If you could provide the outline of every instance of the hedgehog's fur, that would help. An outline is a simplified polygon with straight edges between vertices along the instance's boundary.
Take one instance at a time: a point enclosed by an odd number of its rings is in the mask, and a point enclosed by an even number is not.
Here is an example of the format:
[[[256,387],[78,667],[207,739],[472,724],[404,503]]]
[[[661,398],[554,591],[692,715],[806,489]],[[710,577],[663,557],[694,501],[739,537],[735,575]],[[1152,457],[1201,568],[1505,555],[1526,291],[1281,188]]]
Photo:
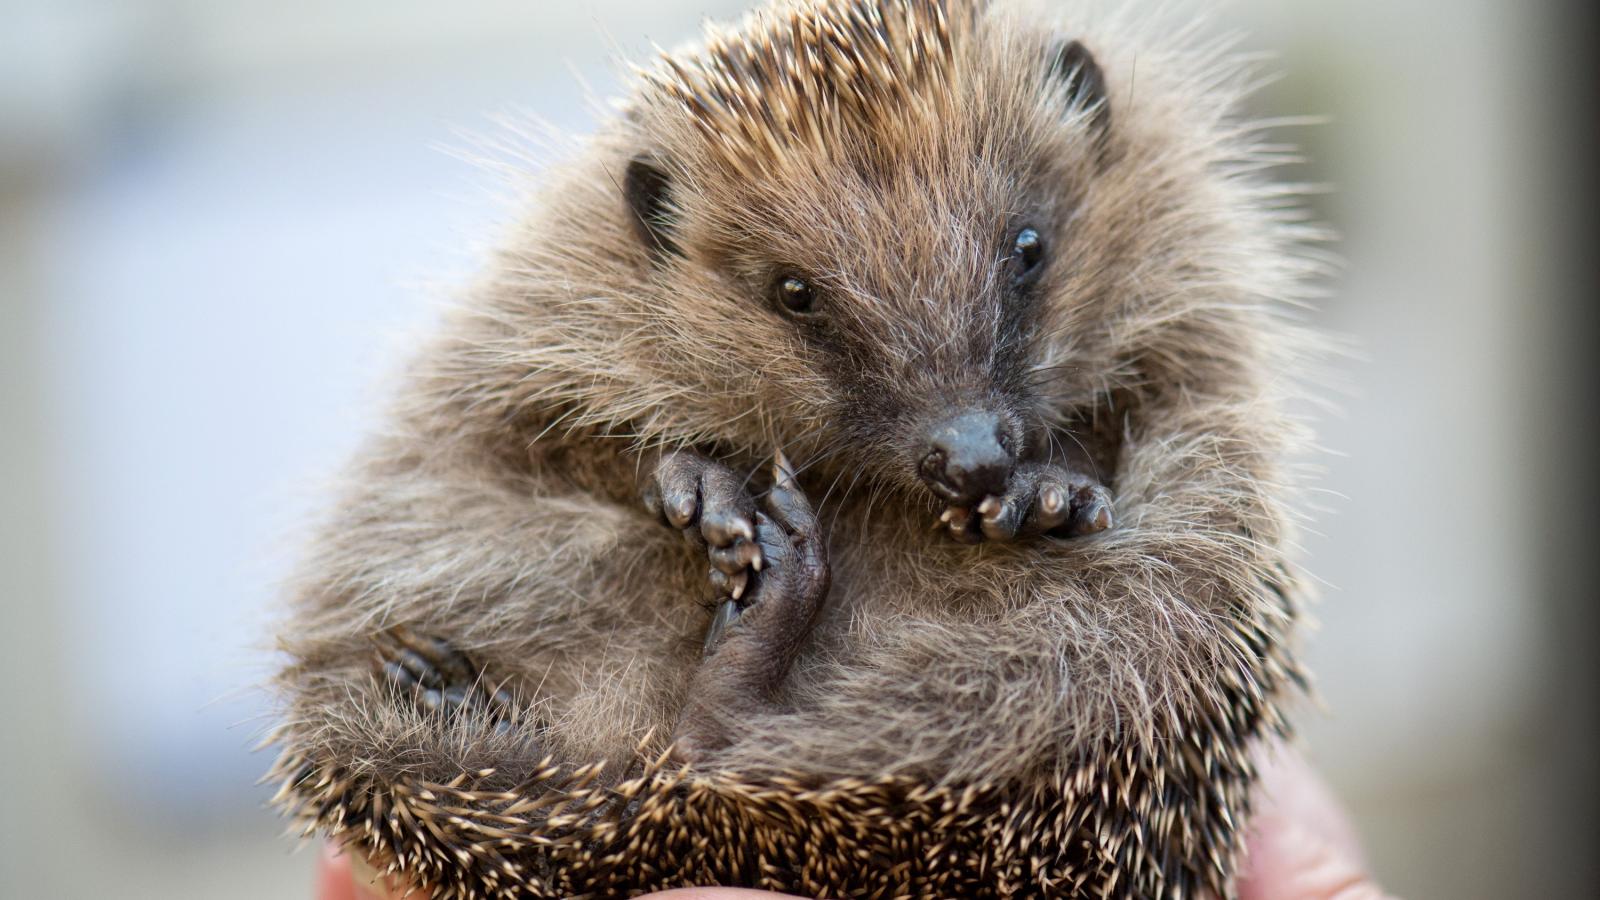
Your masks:
[[[1289,190],[1260,176],[1281,157],[1232,114],[1252,75],[1225,50],[1083,11],[1046,16],[1004,0],[801,0],[755,16],[641,74],[625,109],[570,163],[547,174],[532,210],[415,365],[384,432],[369,444],[293,587],[293,616],[283,633],[282,801],[305,821],[443,896],[611,896],[676,885],[745,884],[818,895],[1230,896],[1258,742],[1288,729],[1279,708],[1304,685],[1290,642],[1303,591],[1290,566],[1287,459],[1304,436],[1287,414],[1306,340],[1283,314],[1317,274]],[[646,513],[636,497],[656,452],[690,446],[746,471],[787,450],[826,527],[832,592],[783,685],[782,709],[732,722],[737,738],[679,764],[668,752],[707,628],[704,558]],[[903,460],[908,425],[939,404],[974,395],[1003,397],[1039,454],[1072,439],[1115,494],[1118,527],[1094,537],[961,546],[928,529],[939,509]],[[429,712],[382,674],[378,651],[393,633],[426,635],[463,652],[503,701]],[[1017,212],[1043,223],[1060,248],[1023,322],[999,301],[997,240]],[[820,335],[783,318],[761,296],[772,265],[802,266],[829,287],[834,331]],[[1105,91],[1097,97],[1052,64],[1071,40],[1092,51]],[[638,164],[671,186],[641,220],[624,200]]]

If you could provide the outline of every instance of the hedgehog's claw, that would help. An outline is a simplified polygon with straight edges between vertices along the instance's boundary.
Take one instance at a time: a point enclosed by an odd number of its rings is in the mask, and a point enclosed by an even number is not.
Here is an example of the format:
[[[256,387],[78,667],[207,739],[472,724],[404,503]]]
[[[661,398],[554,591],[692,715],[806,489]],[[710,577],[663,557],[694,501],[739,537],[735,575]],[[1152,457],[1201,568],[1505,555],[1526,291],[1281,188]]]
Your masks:
[[[438,638],[417,635],[403,626],[397,626],[382,634],[378,641],[381,670],[385,677],[400,690],[412,694],[421,708],[429,712],[449,716],[463,710],[486,713],[493,722],[497,733],[507,732],[515,712],[515,702],[503,685],[491,689],[483,683],[481,671],[465,655]]]
[[[429,636],[418,635],[402,625],[391,630],[391,636],[404,647],[402,659],[408,660],[414,673],[420,677],[426,673],[437,680],[429,686],[435,686],[452,681],[469,681],[476,676],[469,659],[442,640]]]
[[[714,567],[708,571],[708,578],[717,600],[728,599],[738,600],[743,596],[749,581],[749,570],[742,569],[731,574]]]
[[[445,678],[440,669],[422,655],[408,648],[401,648],[394,661],[411,679],[413,683],[425,688],[438,689],[444,686]]]
[[[966,507],[951,506],[943,512],[940,520],[948,534],[958,542],[970,544],[980,543],[984,537],[978,527],[979,519],[973,515],[973,510]]]
[[[751,543],[743,540],[728,546],[712,546],[708,548],[708,555],[713,567],[725,574],[732,575],[739,573],[749,567],[758,555],[758,549]]]
[[[390,681],[403,689],[417,689],[421,687],[420,683],[409,668],[396,661],[386,659],[382,664],[383,671]]]
[[[1102,486],[1091,482],[1073,492],[1070,518],[1066,527],[1069,536],[1080,536],[1093,534],[1107,530],[1113,525],[1113,517],[1110,493]]]
[[[740,611],[738,603],[733,599],[727,599],[720,603],[708,628],[703,647],[703,657],[709,657],[720,642],[727,628],[739,617]]]
[[[678,451],[661,457],[642,492],[645,508],[671,527],[682,530],[691,543],[706,550],[711,566],[709,577],[716,599],[741,597],[751,572],[760,571],[765,562],[756,534],[756,504],[746,488],[747,480],[724,465],[690,451]]]
[[[1023,523],[1025,514],[1029,512],[1027,501],[1033,499],[1027,495],[1019,496],[1009,493],[1004,497],[989,496],[977,508],[977,524],[984,537],[991,540],[1006,541],[1015,538]],[[1036,509],[1038,505],[1035,501],[1033,505]]]
[[[952,538],[964,543],[978,543],[986,540],[1000,542],[1011,541],[1023,536],[1044,534],[1071,537],[1090,535],[1111,528],[1113,521],[1111,495],[1105,488],[1087,476],[1048,463],[1022,463],[1013,471],[1004,494],[987,496],[975,508],[949,507],[939,519]]]

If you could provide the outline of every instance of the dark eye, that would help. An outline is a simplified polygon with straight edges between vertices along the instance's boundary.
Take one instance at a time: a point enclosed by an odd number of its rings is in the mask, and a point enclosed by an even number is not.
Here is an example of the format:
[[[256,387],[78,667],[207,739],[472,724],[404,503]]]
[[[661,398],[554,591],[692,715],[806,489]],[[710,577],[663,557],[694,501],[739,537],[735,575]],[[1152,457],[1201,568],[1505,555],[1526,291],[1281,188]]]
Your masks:
[[[815,291],[809,283],[798,277],[788,274],[777,279],[774,289],[778,302],[788,311],[798,314],[804,314],[812,311],[815,304]]]
[[[1042,262],[1044,251],[1043,242],[1038,232],[1033,227],[1024,227],[1017,233],[1013,250],[1017,278],[1023,278],[1030,274]]]

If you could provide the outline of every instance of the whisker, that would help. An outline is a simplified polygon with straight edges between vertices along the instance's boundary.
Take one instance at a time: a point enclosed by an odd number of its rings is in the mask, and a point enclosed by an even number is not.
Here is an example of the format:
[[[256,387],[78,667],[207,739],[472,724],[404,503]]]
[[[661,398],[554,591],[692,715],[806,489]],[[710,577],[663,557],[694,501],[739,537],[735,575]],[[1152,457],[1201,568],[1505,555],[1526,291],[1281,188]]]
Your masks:
[[[845,470],[840,470],[831,483],[821,499],[816,505],[816,509],[820,512],[825,506],[845,474]]]
[[[845,436],[839,436],[828,442],[819,450],[804,462],[794,468],[793,473],[797,478],[816,466],[833,458],[848,447],[848,441]],[[746,478],[745,486],[748,487],[748,483],[763,466],[759,465]],[[764,496],[769,491],[763,491],[759,496]]]
[[[1047,455],[1046,462],[1053,465],[1056,458],[1061,451],[1060,444],[1056,432],[1057,428],[1045,418],[1042,413],[1035,409],[1034,414],[1045,434]]]
[[[1062,429],[1067,437],[1073,441],[1083,453],[1088,462],[1092,471],[1091,473],[1097,481],[1101,480],[1101,474],[1098,470],[1098,467],[1093,454],[1071,429]]]
[[[865,471],[865,463],[858,463],[850,483],[841,496],[829,525],[829,533],[831,534],[835,527],[839,516],[848,504],[849,499]]]
[[[804,463],[796,467],[794,474],[798,477],[819,465],[836,457],[848,447],[848,441],[841,437],[831,441]]]

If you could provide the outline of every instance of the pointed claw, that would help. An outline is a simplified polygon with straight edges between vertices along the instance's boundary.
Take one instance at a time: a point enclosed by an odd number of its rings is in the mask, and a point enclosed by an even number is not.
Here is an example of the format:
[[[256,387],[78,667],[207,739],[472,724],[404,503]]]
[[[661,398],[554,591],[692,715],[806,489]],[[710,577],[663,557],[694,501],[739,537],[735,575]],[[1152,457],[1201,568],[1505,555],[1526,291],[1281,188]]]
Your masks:
[[[793,468],[788,458],[781,449],[774,449],[773,477],[776,485],[783,488],[792,490],[797,487]]]
[[[995,499],[993,503],[986,502],[987,512],[979,521],[984,537],[994,541],[1010,541],[1015,539],[1022,524],[1024,508],[1019,506],[1015,499],[1001,500]]]
[[[398,653],[398,663],[406,669],[418,683],[426,687],[435,688],[443,686],[443,680],[438,671],[426,658],[416,651],[406,647]]]
[[[1002,505],[1000,499],[994,496],[989,496],[982,501],[977,508],[978,513],[985,518],[993,519],[1001,511]]]
[[[715,502],[708,495],[702,503],[699,532],[709,547],[731,548],[747,533],[753,536],[753,529],[746,516],[737,509],[737,502],[719,495]]]
[[[759,572],[762,565],[760,546],[752,540],[742,541],[736,545],[736,559],[740,567],[747,567]]]
[[[981,542],[983,536],[971,528],[971,511],[958,507],[953,507],[949,510],[952,514],[948,522],[948,531],[954,539],[961,543],[974,544]]]
[[[409,690],[417,706],[427,712],[454,716],[459,709],[484,713],[497,732],[503,731],[504,720],[515,714],[512,696],[502,687],[491,688],[482,681],[483,671],[464,653],[445,640],[437,637],[414,634],[403,626],[395,626],[379,638],[383,674],[394,683]]]
[[[732,575],[745,569],[749,564],[747,551],[743,549],[750,545],[744,544],[737,544],[729,547],[709,547],[707,553],[708,557],[712,565],[728,575]]]
[[[419,683],[415,677],[406,667],[395,661],[390,660],[383,663],[383,670],[388,678],[393,682],[403,688],[415,688]]]
[[[748,585],[749,579],[749,575],[747,571],[742,570],[731,576],[730,580],[732,585],[731,596],[733,600],[738,600],[742,598]]]
[[[781,451],[776,451],[773,469],[774,485],[767,495],[764,504],[768,515],[783,526],[784,530],[794,533],[811,533],[816,527],[814,512],[787,459]]]
[[[709,657],[715,649],[726,630],[739,616],[738,604],[732,600],[725,600],[718,607],[708,628],[703,647],[703,657]]]

